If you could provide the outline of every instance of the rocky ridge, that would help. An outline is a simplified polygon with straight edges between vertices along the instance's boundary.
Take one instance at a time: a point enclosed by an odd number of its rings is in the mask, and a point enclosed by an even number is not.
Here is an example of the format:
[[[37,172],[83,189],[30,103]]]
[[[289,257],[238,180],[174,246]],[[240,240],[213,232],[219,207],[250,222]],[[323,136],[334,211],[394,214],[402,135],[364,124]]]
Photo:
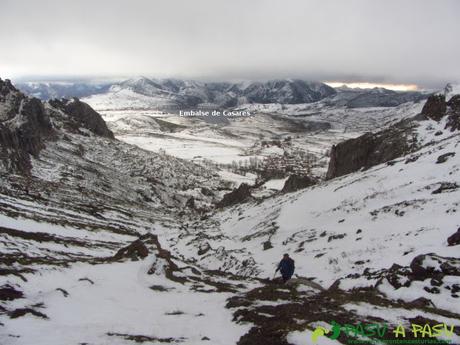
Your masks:
[[[460,129],[459,123],[460,119],[460,95],[454,95],[447,103],[444,95],[431,95],[427,100],[422,110],[421,114],[413,118],[404,120],[392,125],[388,128],[375,133],[367,133],[359,137],[342,142],[332,147],[330,155],[330,160],[326,178],[329,179],[348,174],[361,169],[367,169],[371,167],[382,163],[389,162],[394,159],[410,153],[420,148],[421,144],[417,142],[417,138],[414,134],[414,130],[418,127],[420,121],[427,119],[431,119],[438,122],[445,118],[447,119],[444,129],[452,131]]]

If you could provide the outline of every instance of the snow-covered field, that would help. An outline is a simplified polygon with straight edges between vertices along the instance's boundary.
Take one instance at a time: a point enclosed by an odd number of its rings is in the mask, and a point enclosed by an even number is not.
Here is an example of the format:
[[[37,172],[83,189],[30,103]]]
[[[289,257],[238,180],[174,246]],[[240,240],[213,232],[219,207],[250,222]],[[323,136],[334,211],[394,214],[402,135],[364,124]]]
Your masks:
[[[120,135],[116,137],[123,141],[137,146],[144,149],[155,152],[161,152],[162,150],[168,154],[176,157],[195,161],[199,161],[203,159],[207,159],[219,164],[230,164],[234,161],[242,159],[244,146],[240,143],[233,143],[228,140],[221,141],[195,136],[176,134],[160,134],[158,135],[152,134],[147,136],[127,135]],[[244,158],[248,158],[246,155]]]

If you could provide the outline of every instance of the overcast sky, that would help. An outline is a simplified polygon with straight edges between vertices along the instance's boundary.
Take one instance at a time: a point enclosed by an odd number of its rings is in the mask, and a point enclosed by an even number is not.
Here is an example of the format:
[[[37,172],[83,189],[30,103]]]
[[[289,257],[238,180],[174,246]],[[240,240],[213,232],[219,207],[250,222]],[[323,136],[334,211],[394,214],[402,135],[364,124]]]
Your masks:
[[[156,77],[173,77],[215,80],[260,79],[291,77],[332,81],[364,81],[394,83],[415,83],[422,86],[439,86],[448,81],[460,82],[460,1],[454,0],[335,0],[144,0],[0,0],[0,77],[18,78],[25,76],[125,76],[144,75]]]

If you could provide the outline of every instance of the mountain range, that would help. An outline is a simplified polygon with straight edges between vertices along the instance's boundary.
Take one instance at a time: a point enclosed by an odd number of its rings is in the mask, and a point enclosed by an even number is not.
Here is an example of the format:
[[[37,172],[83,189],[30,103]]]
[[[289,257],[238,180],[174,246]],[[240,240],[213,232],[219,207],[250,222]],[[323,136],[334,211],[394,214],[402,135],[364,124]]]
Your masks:
[[[51,98],[72,97],[86,97],[86,101],[91,104],[97,109],[129,108],[146,109],[154,108],[171,110],[197,108],[231,108],[247,104],[302,104],[315,102],[323,100],[328,104],[341,105],[351,107],[392,107],[407,102],[421,101],[427,97],[427,93],[415,92],[398,92],[380,88],[372,89],[357,89],[339,88],[335,89],[323,83],[293,79],[283,79],[260,82],[256,81],[234,82],[204,82],[174,79],[153,79],[145,77],[139,77],[111,84],[79,83],[19,83],[18,88],[30,95],[46,100]]]

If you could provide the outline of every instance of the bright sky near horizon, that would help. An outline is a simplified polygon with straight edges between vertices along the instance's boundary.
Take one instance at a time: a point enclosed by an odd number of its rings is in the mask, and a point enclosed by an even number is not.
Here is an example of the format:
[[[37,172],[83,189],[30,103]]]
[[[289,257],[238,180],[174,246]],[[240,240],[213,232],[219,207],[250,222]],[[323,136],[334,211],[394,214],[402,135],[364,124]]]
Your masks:
[[[338,82],[409,87],[414,84],[422,88],[439,87],[447,82],[460,82],[460,46],[457,42],[460,31],[460,1],[452,0],[431,1],[427,0],[321,0],[232,0],[78,0],[0,0],[0,78],[32,78],[108,77],[141,75],[213,80],[297,78]]]
[[[419,89],[418,85],[412,84],[391,84],[381,83],[359,82],[332,82],[326,81],[325,83],[333,87],[340,87],[345,86],[351,88],[359,88],[363,89],[376,88],[383,88],[391,90],[400,91],[415,91]]]

